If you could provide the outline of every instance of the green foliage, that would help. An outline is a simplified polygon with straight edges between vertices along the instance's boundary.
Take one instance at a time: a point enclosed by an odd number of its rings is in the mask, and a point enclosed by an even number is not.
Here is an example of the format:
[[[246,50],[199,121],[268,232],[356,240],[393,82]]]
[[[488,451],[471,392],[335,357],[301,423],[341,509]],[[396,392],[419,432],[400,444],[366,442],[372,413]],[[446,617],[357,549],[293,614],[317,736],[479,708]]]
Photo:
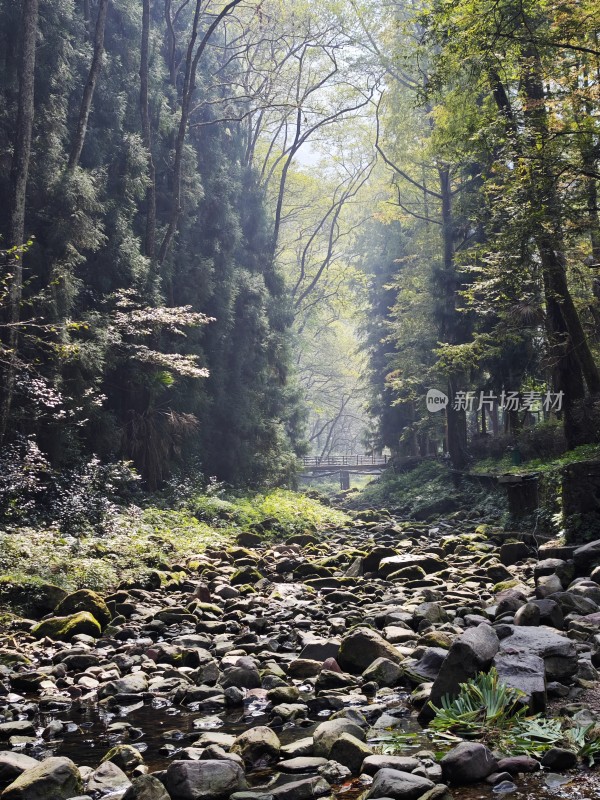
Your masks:
[[[488,673],[480,673],[473,682],[460,684],[460,691],[457,697],[453,699],[448,696],[443,697],[439,709],[430,703],[436,715],[429,726],[433,731],[451,732],[465,738],[477,738],[492,741],[501,739],[507,730],[512,728],[524,717],[526,710],[522,702],[525,695],[520,690],[507,686],[500,681],[497,671],[493,669]]]
[[[569,746],[592,767],[595,759],[600,753],[600,730],[596,724],[585,726],[571,726],[560,719],[548,719],[541,715],[527,716],[527,710],[523,703],[524,693],[501,682],[496,670],[492,669],[489,673],[481,673],[472,682],[460,684],[460,692],[456,698],[443,697],[440,708],[430,704],[436,713],[429,729],[435,734],[451,734],[458,737],[483,741],[504,753],[517,755],[521,754],[540,757],[553,746]]]
[[[232,543],[236,535],[245,530],[255,530],[264,522],[263,537],[286,536],[318,528],[324,530],[346,525],[351,520],[347,515],[306,496],[283,490],[275,490],[267,494],[231,495],[226,498],[197,494],[178,509],[149,505],[143,508],[132,505],[116,508],[106,520],[101,535],[88,527],[75,538],[63,528],[13,526],[9,531],[0,531],[0,599],[7,604],[19,606],[30,602],[43,583],[52,583],[70,590],[84,588],[103,591],[114,588],[123,580],[144,582],[154,569],[165,570],[171,563],[192,561],[207,548],[220,548]]]
[[[499,518],[505,514],[507,509],[504,493],[463,479],[457,481],[446,464],[434,459],[426,459],[412,468],[408,467],[399,472],[389,469],[378,479],[373,481],[357,493],[353,493],[345,499],[345,504],[350,508],[368,508],[377,507],[400,508],[403,513],[410,515],[428,510],[442,499],[450,502],[454,509],[468,508],[479,514],[493,518]]]

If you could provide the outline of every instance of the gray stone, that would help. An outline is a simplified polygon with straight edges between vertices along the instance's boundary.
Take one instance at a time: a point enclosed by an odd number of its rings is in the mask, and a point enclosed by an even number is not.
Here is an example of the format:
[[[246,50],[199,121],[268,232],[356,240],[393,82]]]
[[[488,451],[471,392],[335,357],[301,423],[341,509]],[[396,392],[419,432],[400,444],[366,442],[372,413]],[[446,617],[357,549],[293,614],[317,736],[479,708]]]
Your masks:
[[[162,782],[152,775],[141,775],[133,780],[123,796],[122,800],[171,800]]]
[[[377,632],[369,628],[360,627],[353,630],[343,638],[337,660],[341,668],[353,673],[361,673],[378,658],[386,658],[396,663],[401,663],[403,656]]]
[[[381,769],[392,769],[403,772],[411,772],[419,767],[420,763],[416,758],[404,756],[382,755],[370,755],[364,761],[362,767],[362,772],[368,775],[374,775]]]
[[[80,794],[82,789],[80,773],[76,766],[70,759],[61,757],[51,757],[26,770],[2,792],[2,800],[67,800]]]
[[[281,745],[277,734],[270,728],[266,726],[257,726],[246,731],[237,737],[231,751],[240,755],[246,765],[253,768],[259,766],[264,769],[276,762],[279,758]]]
[[[522,542],[507,542],[501,546],[499,555],[501,563],[505,566],[511,566],[530,557],[531,551],[528,545]]]
[[[457,695],[460,690],[460,684],[473,678],[480,672],[488,669],[499,648],[498,638],[493,628],[485,623],[476,627],[467,629],[463,635],[453,643],[447,655],[433,684],[429,700],[438,707],[443,696],[448,695],[452,697]],[[434,717],[434,712],[427,703],[422,709],[419,715],[419,722],[427,722]],[[536,629],[522,629],[526,630],[538,630]]]
[[[439,673],[442,665],[448,654],[448,650],[437,647],[427,647],[418,661],[411,659],[407,659],[403,664],[403,671],[408,678],[415,683],[431,682],[435,680]]]
[[[460,785],[474,783],[484,779],[494,772],[498,771],[498,763],[490,750],[483,744],[471,742],[461,742],[441,759],[441,763],[444,779],[454,785]]]
[[[535,591],[536,598],[540,599],[544,599],[552,595],[563,591],[563,586],[561,581],[556,574],[552,574],[543,576],[538,579]]]
[[[333,744],[329,753],[329,758],[341,764],[349,769],[353,775],[359,775],[364,760],[373,753],[372,749],[361,740],[349,733],[343,731]]]
[[[365,733],[360,726],[346,719],[340,718],[329,720],[318,725],[313,734],[313,754],[318,757],[329,758],[331,749],[339,737],[344,733],[348,733],[363,742],[366,738]]]
[[[299,658],[323,662],[328,658],[332,658],[337,659],[340,646],[339,640],[331,639],[324,639],[313,637],[311,641],[306,642],[300,654]]]
[[[398,664],[387,658],[382,657],[377,659],[364,671],[362,676],[365,681],[375,681],[379,687],[394,687],[400,682],[403,676],[403,669]]]
[[[519,689],[525,693],[525,699],[532,713],[545,712],[547,703],[546,692],[545,667],[544,661],[541,657],[531,654],[521,653],[517,655],[508,654],[501,651],[495,656],[493,664],[497,671],[502,682],[509,686]]]
[[[0,723],[0,741],[7,741],[14,736],[36,736],[36,731],[34,726],[30,721],[24,720],[18,720]]]
[[[580,615],[589,615],[600,611],[598,605],[592,600],[588,598],[570,591],[565,592],[556,592],[549,597],[558,603],[564,615],[566,615],[574,612]]]
[[[232,761],[211,760],[201,761],[174,761],[167,768],[165,778],[165,786],[169,794],[178,800],[226,800],[232,793],[245,790],[246,784],[244,773],[240,766]]]
[[[387,557],[381,560],[377,571],[379,577],[386,578],[401,569],[414,566],[421,567],[427,575],[441,571],[447,567],[447,563],[434,554],[405,554],[395,556]]]
[[[539,607],[533,603],[529,602],[522,606],[515,612],[514,619],[514,624],[518,626],[537,626],[540,624],[541,614]]]
[[[320,767],[324,766],[328,763],[327,759],[318,757],[297,757],[282,761],[277,764],[277,769],[285,773],[300,774],[318,771]]]
[[[391,800],[418,800],[426,792],[434,788],[434,783],[426,778],[397,770],[387,768],[383,768],[376,773],[371,787],[364,800],[369,800],[379,798],[391,798]]]
[[[540,609],[540,624],[561,630],[564,628],[564,615],[559,605],[554,600],[548,599],[538,599],[531,602]]]
[[[99,766],[91,775],[86,784],[86,789],[89,793],[102,795],[111,793],[120,789],[124,789],[130,785],[129,778],[117,765],[110,761],[106,761]]]
[[[589,575],[592,570],[600,561],[600,539],[588,543],[577,548],[573,554],[573,559],[575,564],[575,568],[578,574]]]
[[[319,773],[329,784],[340,784],[351,777],[352,773],[348,768],[337,762],[330,760],[326,764],[318,769]]]
[[[0,751],[0,784],[7,784],[14,780],[27,770],[37,766],[40,762],[36,759],[30,757],[22,753],[10,751]]]
[[[577,763],[577,755],[574,751],[564,748],[556,747],[552,747],[543,755],[541,762],[542,766],[553,771],[561,771],[573,768]]]
[[[285,784],[274,789],[269,790],[269,794],[272,796],[273,800],[312,800],[312,798],[325,796],[331,794],[331,788],[328,782],[320,776]]]
[[[549,680],[557,680],[574,675],[577,670],[577,655],[574,642],[558,633],[553,629],[545,626],[533,627],[516,627],[508,626],[513,633],[500,641],[500,649],[502,653],[517,656],[537,655],[544,660],[546,677]]]
[[[522,773],[532,773],[538,771],[540,768],[540,762],[533,758],[525,755],[513,756],[503,758],[498,761],[498,770],[502,772],[505,771],[512,775],[516,775]]]

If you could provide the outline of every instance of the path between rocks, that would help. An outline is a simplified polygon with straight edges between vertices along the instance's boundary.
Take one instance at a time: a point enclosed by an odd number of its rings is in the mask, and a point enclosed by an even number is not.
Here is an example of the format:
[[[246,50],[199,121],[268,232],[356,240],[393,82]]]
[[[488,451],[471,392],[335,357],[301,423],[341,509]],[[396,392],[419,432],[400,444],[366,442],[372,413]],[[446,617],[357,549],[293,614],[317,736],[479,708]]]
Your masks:
[[[445,800],[468,797],[464,785],[481,783],[507,793],[515,790],[542,765],[528,757],[503,758],[475,742],[459,744],[440,761],[425,744],[395,755],[382,755],[380,744],[390,730],[416,730],[416,716],[425,727],[433,715],[426,701],[457,693],[459,684],[494,666],[505,683],[523,690],[532,711],[547,711],[549,701],[583,722],[595,720],[600,652],[600,541],[578,549],[543,547],[538,554],[521,542],[497,543],[462,523],[440,522],[432,527],[370,512],[358,516],[351,528],[294,536],[282,543],[262,542],[255,534],[240,534],[237,545],[190,559],[167,574],[155,574],[148,585],[124,585],[104,599],[86,589],[68,595],[52,586],[40,591],[38,606],[51,612],[42,619],[17,621],[0,646],[0,787],[2,800],[120,800],[280,800],[337,796],[410,800]],[[544,757],[543,768],[555,772],[576,767],[572,753],[556,748]],[[599,782],[586,783],[589,797],[600,797]]]

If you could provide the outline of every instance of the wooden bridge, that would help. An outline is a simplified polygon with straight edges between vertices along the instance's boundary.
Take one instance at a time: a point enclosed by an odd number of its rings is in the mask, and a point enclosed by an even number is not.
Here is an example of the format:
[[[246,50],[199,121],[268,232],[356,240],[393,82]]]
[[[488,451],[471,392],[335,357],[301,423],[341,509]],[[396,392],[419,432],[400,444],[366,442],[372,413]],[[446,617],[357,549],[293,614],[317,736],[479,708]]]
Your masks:
[[[306,456],[303,460],[303,468],[299,478],[307,480],[335,475],[339,475],[341,489],[350,489],[350,475],[360,473],[377,475],[382,473],[390,462],[389,456],[364,455],[352,454],[326,457]]]
[[[327,457],[311,456],[305,456],[303,459],[303,472],[336,472],[340,470],[336,468],[343,468],[347,471],[380,471],[387,466],[390,460],[389,456],[365,455],[352,454],[350,455],[344,455]]]

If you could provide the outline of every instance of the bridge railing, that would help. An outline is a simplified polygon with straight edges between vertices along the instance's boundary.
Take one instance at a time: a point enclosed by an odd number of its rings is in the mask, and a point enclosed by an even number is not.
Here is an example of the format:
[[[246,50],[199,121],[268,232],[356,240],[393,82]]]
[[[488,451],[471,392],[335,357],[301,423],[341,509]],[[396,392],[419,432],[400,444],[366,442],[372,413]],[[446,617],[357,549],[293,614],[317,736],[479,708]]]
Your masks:
[[[303,465],[306,467],[322,467],[345,466],[349,467],[356,466],[369,466],[367,465],[379,466],[386,465],[389,460],[389,456],[367,455],[350,454],[352,455],[331,456],[329,457],[307,456],[303,457]]]

